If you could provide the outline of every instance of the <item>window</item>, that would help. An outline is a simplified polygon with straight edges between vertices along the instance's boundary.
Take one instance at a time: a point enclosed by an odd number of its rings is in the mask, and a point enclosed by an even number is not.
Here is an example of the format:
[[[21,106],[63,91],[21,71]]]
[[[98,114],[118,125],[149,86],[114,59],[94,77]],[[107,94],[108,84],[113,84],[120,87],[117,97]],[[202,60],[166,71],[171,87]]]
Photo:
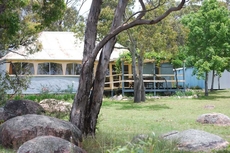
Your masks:
[[[50,74],[53,75],[63,75],[62,66],[61,64],[55,63],[50,63]]]
[[[62,65],[57,63],[42,63],[38,64],[38,71],[37,73],[41,75],[62,75],[63,73],[62,69]]]
[[[16,62],[18,63],[10,63],[10,67],[9,74],[25,75],[28,74],[34,74],[34,67],[32,63],[20,62]]]
[[[129,74],[128,67],[128,65],[124,65],[124,74]]]
[[[39,64],[38,65],[38,69],[37,74],[40,75],[49,75],[49,63],[41,63]]]
[[[66,75],[79,75],[80,73],[81,68],[81,64],[73,63],[69,63],[68,65],[67,63],[66,70]]]

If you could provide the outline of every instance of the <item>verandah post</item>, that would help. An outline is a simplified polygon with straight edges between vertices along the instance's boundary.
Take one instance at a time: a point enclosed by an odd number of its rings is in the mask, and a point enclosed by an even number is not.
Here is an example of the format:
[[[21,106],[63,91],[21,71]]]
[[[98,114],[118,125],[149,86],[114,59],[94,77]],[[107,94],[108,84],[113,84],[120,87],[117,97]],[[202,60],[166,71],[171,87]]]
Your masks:
[[[125,90],[124,85],[124,61],[122,59],[122,96],[124,96],[124,88]]]

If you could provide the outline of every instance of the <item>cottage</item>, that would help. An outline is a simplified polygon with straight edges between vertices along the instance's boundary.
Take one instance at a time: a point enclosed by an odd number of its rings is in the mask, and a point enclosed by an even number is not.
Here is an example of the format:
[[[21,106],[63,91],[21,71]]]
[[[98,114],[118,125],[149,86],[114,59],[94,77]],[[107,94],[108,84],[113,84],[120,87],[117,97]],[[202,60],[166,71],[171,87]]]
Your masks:
[[[41,50],[32,54],[26,55],[26,47],[21,47],[14,51],[18,53],[11,52],[0,59],[0,63],[5,63],[0,66],[0,69],[7,72],[14,77],[15,73],[22,75],[29,74],[31,77],[31,83],[28,89],[22,92],[25,94],[34,94],[48,92],[76,92],[79,81],[79,73],[83,56],[83,49],[84,45],[82,40],[76,38],[72,32],[41,32],[38,39],[42,46]],[[171,92],[177,90],[175,87],[175,76],[173,72],[173,68],[171,64],[163,61],[160,65],[156,66],[154,60],[146,60],[144,66],[144,80],[146,88],[146,92],[167,92]],[[110,59],[110,62],[108,68],[108,72],[104,89],[108,91],[121,90],[123,94],[126,92],[133,92],[132,66],[128,63],[123,63],[121,74],[117,74],[115,70],[115,62],[119,55],[129,50],[123,49],[118,49],[115,47]],[[95,68],[98,62],[98,56],[95,62]],[[115,46],[121,47],[118,43]],[[182,78],[179,82],[184,82]],[[21,71],[25,69],[28,71]]]
[[[20,54],[18,54],[11,52],[6,55],[0,59],[0,63],[5,63],[1,65],[0,69],[5,71],[12,75],[17,73],[23,75],[28,73],[31,77],[31,83],[29,87],[26,91],[23,91],[24,94],[31,94],[45,92],[64,92],[62,91],[76,92],[78,84],[79,72],[81,67],[81,63],[83,56],[83,49],[84,45],[82,40],[76,38],[72,32],[41,32],[39,36],[38,40],[42,45],[42,49],[35,53],[26,55],[27,51],[25,47],[21,47],[14,51]],[[117,49],[115,48],[111,56],[109,69],[114,65],[114,61],[118,58],[120,54],[128,50],[122,49]],[[25,72],[20,71],[20,67],[28,70]],[[95,63],[95,66],[98,61],[98,57]],[[18,68],[16,72],[15,70],[16,66]],[[25,55],[27,56],[21,56]]]

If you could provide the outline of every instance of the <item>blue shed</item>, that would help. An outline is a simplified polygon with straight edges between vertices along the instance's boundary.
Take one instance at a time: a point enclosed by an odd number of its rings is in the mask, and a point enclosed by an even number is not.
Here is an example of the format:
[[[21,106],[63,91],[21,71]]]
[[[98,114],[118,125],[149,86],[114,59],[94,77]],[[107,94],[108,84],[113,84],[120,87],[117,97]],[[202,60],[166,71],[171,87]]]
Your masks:
[[[203,89],[205,88],[205,80],[201,79],[199,80],[196,75],[193,75],[193,72],[194,68],[192,67],[188,67],[190,68],[185,68],[185,85],[188,89],[189,88],[199,87]],[[217,76],[214,77],[214,89],[229,89],[230,87],[230,80],[229,82],[230,76],[230,71],[229,73],[226,69],[222,74],[221,77]],[[208,82],[208,86],[209,90],[211,88],[212,72],[209,72],[208,77],[209,78]],[[183,74],[183,68],[181,68],[176,69],[176,70],[179,75]],[[178,79],[182,79],[181,76],[178,76]],[[180,85],[182,85],[181,83]]]

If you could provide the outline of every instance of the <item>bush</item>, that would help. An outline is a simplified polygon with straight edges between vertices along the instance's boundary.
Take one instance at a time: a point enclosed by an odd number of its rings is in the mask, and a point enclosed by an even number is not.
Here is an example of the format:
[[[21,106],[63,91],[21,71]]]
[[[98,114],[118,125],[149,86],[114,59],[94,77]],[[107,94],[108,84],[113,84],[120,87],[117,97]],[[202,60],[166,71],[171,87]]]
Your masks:
[[[181,91],[176,91],[175,96],[180,96],[181,97],[186,96],[190,96],[194,95],[194,91],[192,90],[186,90],[185,92]]]
[[[66,101],[70,102],[74,102],[73,101],[75,94],[70,93],[60,94],[42,93],[44,94],[38,94],[26,95],[20,96],[22,95],[18,95],[14,97],[15,100],[24,99],[33,100],[31,101],[40,102],[41,100],[48,99],[53,99]]]

